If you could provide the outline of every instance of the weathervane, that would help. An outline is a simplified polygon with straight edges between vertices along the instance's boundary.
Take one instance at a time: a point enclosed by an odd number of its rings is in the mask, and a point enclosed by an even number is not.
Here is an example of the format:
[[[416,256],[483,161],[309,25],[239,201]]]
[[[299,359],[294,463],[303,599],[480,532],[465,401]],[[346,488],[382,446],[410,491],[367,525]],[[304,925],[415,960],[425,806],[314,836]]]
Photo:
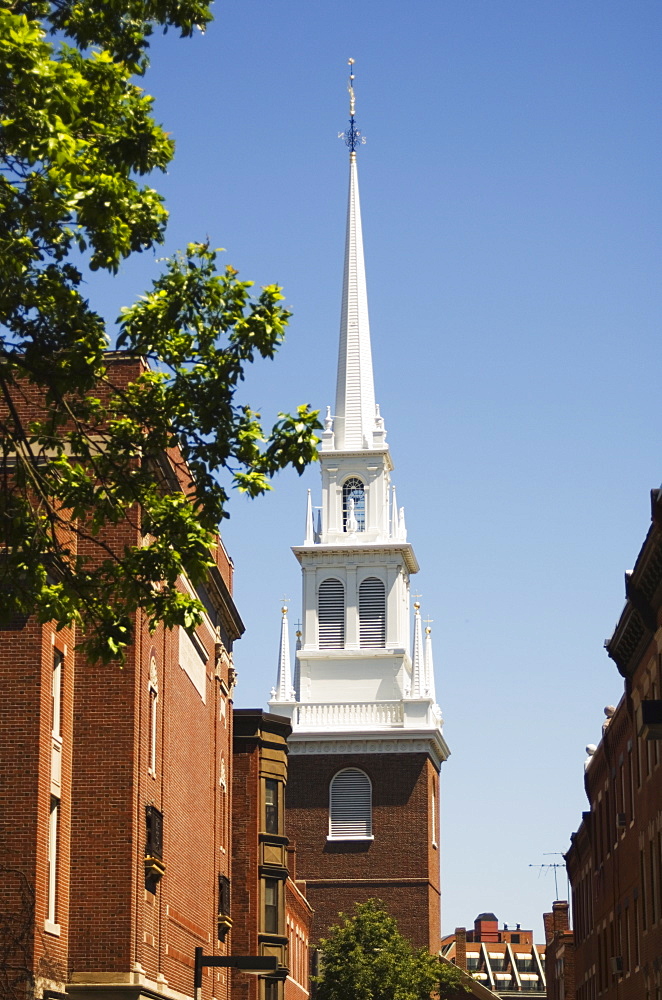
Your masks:
[[[350,113],[349,124],[346,130],[338,133],[338,138],[343,138],[351,153],[354,154],[358,145],[365,143],[366,139],[356,127],[355,122],[355,97],[353,83],[355,76],[353,70],[355,60],[351,58],[347,61],[350,68],[350,73],[348,83],[348,90],[350,97]]]

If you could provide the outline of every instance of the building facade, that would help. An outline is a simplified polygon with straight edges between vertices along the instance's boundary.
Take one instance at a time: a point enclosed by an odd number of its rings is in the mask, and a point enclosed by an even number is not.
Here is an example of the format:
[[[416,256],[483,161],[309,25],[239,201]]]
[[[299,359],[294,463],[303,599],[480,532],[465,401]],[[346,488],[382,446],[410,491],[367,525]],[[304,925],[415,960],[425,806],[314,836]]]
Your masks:
[[[232,599],[232,564],[219,540],[213,565],[199,594],[207,613],[193,636],[180,629],[150,628],[139,614],[135,620],[135,638],[123,666],[92,663],[77,649],[75,631],[18,619],[0,632],[0,672],[4,695],[0,724],[0,841],[3,951],[0,957],[0,993],[7,998],[37,996],[86,1000],[140,1000],[157,997],[175,1000],[192,995],[195,947],[202,946],[206,954],[225,954],[230,944],[218,894],[222,879],[230,879],[233,643],[244,630]],[[138,526],[127,521],[115,526],[105,541],[117,549],[142,542]],[[224,970],[205,970],[203,997],[226,1000],[230,993]],[[115,358],[115,379],[136,377],[141,366],[138,359]]]
[[[355,902],[378,896],[398,921],[401,931],[415,943],[437,952],[440,943],[439,770],[449,751],[442,734],[442,716],[436,703],[430,629],[424,642],[419,604],[415,604],[413,649],[410,638],[410,578],[419,568],[391,480],[393,465],[383,419],[375,402],[356,157],[359,134],[355,127],[353,87],[350,77],[350,124],[345,136],[350,152],[346,244],[335,408],[328,407],[320,452],[322,507],[316,522],[309,493],[304,543],[293,549],[302,571],[303,611],[294,671],[291,667],[286,617],[283,621],[278,677],[270,703],[271,710],[292,720],[287,805],[288,834],[296,844],[298,869],[307,886],[307,896],[315,912],[314,937],[323,936],[341,909],[351,911]],[[407,849],[403,851],[402,830],[407,829]]]
[[[543,914],[546,942],[546,955],[545,968],[548,1000],[576,1000],[574,957],[574,935],[569,923],[569,901],[554,901],[551,912]]]
[[[306,885],[295,882],[295,855],[285,834],[285,791],[287,783],[287,739],[292,729],[286,719],[260,710],[240,709],[234,712],[233,766],[232,941],[234,954],[276,957],[279,966],[274,976],[259,978],[233,970],[232,1000],[305,1000],[308,996],[308,951],[312,912],[304,894]]]
[[[615,630],[605,647],[624,679],[624,693],[616,709],[608,707],[600,745],[590,747],[585,767],[585,787],[589,806],[573,836],[566,858],[571,885],[575,952],[576,1000],[660,1000],[662,993],[662,723],[662,491],[654,490],[651,495],[651,525],[632,572],[626,575],[626,603]]]
[[[546,995],[545,956],[545,946],[533,943],[533,931],[522,929],[518,923],[514,928],[507,925],[500,928],[496,916],[490,912],[483,912],[475,919],[473,929],[456,928],[455,933],[442,938],[441,955],[473,977],[475,981],[493,994],[503,999],[523,994],[532,995],[544,999]]]

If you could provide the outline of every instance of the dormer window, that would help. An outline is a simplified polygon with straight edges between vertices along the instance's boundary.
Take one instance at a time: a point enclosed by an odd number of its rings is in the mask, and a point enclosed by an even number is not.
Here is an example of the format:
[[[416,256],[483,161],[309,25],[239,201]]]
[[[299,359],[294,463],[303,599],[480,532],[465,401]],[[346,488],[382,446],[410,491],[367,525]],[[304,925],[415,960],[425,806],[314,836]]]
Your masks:
[[[358,477],[352,477],[343,484],[343,531],[365,531],[365,485]]]

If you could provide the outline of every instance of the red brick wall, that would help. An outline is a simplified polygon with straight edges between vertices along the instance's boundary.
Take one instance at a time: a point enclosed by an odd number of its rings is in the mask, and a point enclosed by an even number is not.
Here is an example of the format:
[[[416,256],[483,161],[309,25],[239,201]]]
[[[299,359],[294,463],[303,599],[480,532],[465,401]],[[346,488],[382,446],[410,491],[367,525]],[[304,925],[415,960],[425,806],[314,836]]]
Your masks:
[[[18,621],[0,631],[0,678],[3,694],[3,709],[0,715],[0,862],[3,872],[0,882],[1,905],[26,954],[18,963],[40,973],[54,985],[63,981],[66,975],[69,926],[69,863],[72,791],[71,767],[73,713],[73,635],[69,628],[56,633],[51,626],[41,626],[31,619]],[[53,655],[56,648],[65,655],[62,672],[61,717],[62,757],[58,841],[58,880],[56,894],[56,920],[60,928],[59,936],[46,932],[48,850],[51,785]],[[25,934],[18,932],[26,918],[28,929]]]
[[[585,782],[590,805],[568,855],[568,869],[573,891],[573,922],[575,930],[575,971],[577,1000],[589,1000],[592,990],[601,990],[605,1000],[640,1000],[662,988],[662,971],[658,968],[662,947],[662,797],[662,744],[638,738],[633,694],[636,698],[650,666],[657,677],[659,651],[653,642],[643,653],[639,667],[604,734],[603,738],[586,771]],[[623,974],[613,973],[611,957],[623,958]],[[626,826],[616,826],[616,814],[625,813]],[[630,756],[632,760],[633,783],[630,787]],[[651,871],[651,844],[654,864]]]
[[[241,752],[235,750],[233,762],[233,828],[232,859],[232,946],[235,954],[258,955],[259,887],[259,757],[257,741],[244,740],[241,746]],[[233,979],[233,1000],[255,1000],[258,996],[258,978],[250,975],[234,974]]]
[[[416,945],[438,950],[440,939],[439,905],[440,901],[439,854],[431,845],[431,792],[435,788],[435,801],[439,802],[437,772],[425,753],[398,754],[330,755],[290,755],[287,794],[286,834],[297,844],[297,875],[306,881],[307,896],[315,912],[313,937],[316,942],[336,920],[339,911],[351,912],[354,904],[375,897],[381,899],[398,922],[400,930]],[[336,771],[349,766],[361,767],[371,779],[373,790],[373,841],[327,841],[329,784]]]
[[[36,900],[27,960],[37,969],[45,948],[50,967],[59,964],[62,981],[69,977],[71,995],[85,993],[84,983],[115,976],[126,983],[133,972],[157,988],[165,985],[187,995],[192,990],[194,948],[201,944],[207,954],[224,953],[229,946],[217,938],[218,873],[230,875],[230,829],[232,761],[231,640],[239,634],[229,593],[224,593],[218,620],[197,632],[207,651],[205,703],[179,663],[178,633],[158,628],[153,635],[140,623],[124,666],[91,664],[74,651],[75,639],[68,629],[55,634],[56,644],[68,646],[63,669],[62,720],[62,779],[59,829],[57,919],[60,935],[44,932],[47,892],[48,823],[50,810],[51,746],[52,627],[22,621],[0,632],[0,676],[3,686],[3,711],[0,717],[0,862],[18,873],[0,879],[3,913],[20,917],[26,905],[19,890],[21,876]],[[153,894],[144,888],[145,806],[152,805],[163,812],[165,874]],[[148,774],[150,730],[149,663],[153,651],[159,679],[156,776]],[[223,970],[206,971],[202,996],[226,1000],[230,990]],[[102,540],[118,549],[141,540],[128,522],[107,530]],[[142,365],[137,359],[114,358],[113,377],[118,384],[136,376]],[[215,558],[223,586],[231,588],[232,566],[222,545],[216,546]],[[39,394],[30,388],[20,403],[24,416],[39,411]],[[229,638],[225,649],[215,643],[214,625]],[[225,760],[225,789],[220,784],[221,760]]]

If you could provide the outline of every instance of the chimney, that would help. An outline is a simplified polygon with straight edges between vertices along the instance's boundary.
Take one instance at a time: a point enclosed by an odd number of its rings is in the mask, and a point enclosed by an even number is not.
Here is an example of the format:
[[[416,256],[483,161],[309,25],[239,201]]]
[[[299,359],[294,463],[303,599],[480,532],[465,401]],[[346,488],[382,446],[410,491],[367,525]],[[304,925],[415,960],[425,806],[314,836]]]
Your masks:
[[[493,942],[498,943],[500,939],[498,928],[498,921],[496,916],[492,913],[485,912],[478,915],[474,922],[474,941],[489,942]]]
[[[554,914],[551,912],[547,912],[543,914],[543,920],[545,936],[545,943],[548,944],[554,939]]]
[[[466,928],[462,927],[455,928],[455,964],[461,969],[466,972],[467,970],[466,947]]]
[[[553,930],[554,934],[569,930],[569,905],[568,901],[555,901],[552,906],[553,914]]]

